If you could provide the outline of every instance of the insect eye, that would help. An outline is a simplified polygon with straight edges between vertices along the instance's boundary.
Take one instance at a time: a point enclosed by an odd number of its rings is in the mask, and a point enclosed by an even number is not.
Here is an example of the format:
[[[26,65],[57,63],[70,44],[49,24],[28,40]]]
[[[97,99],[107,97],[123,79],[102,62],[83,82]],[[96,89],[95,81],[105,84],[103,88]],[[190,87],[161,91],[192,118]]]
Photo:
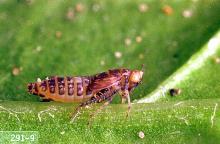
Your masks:
[[[140,77],[138,73],[133,73],[131,76],[132,83],[133,82],[135,82],[136,83],[140,81]]]

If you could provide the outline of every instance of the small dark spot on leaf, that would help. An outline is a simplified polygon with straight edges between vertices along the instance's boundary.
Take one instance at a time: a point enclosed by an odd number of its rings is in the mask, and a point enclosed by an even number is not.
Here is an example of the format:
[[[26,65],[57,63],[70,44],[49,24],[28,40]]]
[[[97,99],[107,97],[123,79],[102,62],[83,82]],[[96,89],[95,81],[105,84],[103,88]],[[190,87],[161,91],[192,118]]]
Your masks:
[[[175,88],[173,88],[169,90],[170,95],[173,96],[179,95],[181,93],[181,89]]]
[[[174,58],[178,58],[179,56],[179,54],[177,53],[173,55]]]

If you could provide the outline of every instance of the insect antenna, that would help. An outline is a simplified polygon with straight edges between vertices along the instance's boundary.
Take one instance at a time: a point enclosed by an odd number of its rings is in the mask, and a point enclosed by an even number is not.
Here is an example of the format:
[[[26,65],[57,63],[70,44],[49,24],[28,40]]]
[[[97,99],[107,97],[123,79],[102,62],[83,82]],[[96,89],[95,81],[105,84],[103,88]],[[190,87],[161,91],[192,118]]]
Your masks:
[[[143,63],[141,66],[141,71],[144,72],[146,67],[145,66]]]
[[[144,64],[142,64],[141,69],[141,70],[144,74],[145,71],[145,67],[146,68]],[[142,84],[142,81],[139,83]],[[143,81],[143,78],[142,79]]]

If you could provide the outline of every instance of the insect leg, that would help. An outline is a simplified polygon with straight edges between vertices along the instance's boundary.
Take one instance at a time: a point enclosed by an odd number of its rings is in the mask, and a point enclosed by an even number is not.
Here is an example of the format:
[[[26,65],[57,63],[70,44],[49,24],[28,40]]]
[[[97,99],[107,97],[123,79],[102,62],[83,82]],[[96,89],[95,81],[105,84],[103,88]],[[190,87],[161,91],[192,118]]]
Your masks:
[[[124,85],[123,83],[121,89],[119,93],[121,97],[121,103],[124,104],[126,102],[127,98],[125,94],[124,95],[125,91],[128,91],[129,83],[129,79],[128,75],[124,75],[123,79],[124,77]]]
[[[128,91],[127,95],[128,107],[127,113],[126,117],[128,117],[130,113],[131,107],[130,96]]]
[[[81,104],[77,107],[72,116],[71,122],[73,122],[78,115],[80,110],[84,107],[90,104],[95,103],[99,103],[109,99],[116,93],[118,92],[118,90],[114,90],[111,88],[107,89],[104,89],[100,91],[96,94],[97,95],[93,97],[89,100],[88,101]]]
[[[128,104],[128,108],[127,112],[126,117],[128,117],[130,112],[131,108],[130,95],[128,90],[123,90],[125,91],[121,91],[119,94],[121,95],[122,101],[123,102],[125,102],[127,99]]]
[[[74,122],[75,118],[80,114],[80,110],[84,107],[90,104],[97,102],[97,99],[94,97],[91,98],[91,99],[87,101],[80,104],[75,110],[71,117],[71,123]]]
[[[121,88],[120,92],[119,93],[121,97],[122,103],[125,103],[127,99],[128,103],[128,108],[126,117],[128,117],[131,109],[131,105],[129,91],[128,89],[129,85],[129,78],[126,74],[124,77],[124,84]]]
[[[128,98],[124,97],[122,89],[121,91],[120,89],[119,94],[121,97],[121,103],[124,104],[125,104],[125,103],[127,99]]]
[[[121,97],[121,103],[124,104],[125,104],[125,103],[127,99],[128,98]]]
[[[90,115],[90,118],[88,122],[88,125],[91,126],[92,119],[99,113],[101,112],[99,111],[101,111],[108,105],[112,102],[113,97],[109,97],[111,98],[108,98],[106,102],[101,106],[98,108],[100,109],[98,109],[93,113]]]

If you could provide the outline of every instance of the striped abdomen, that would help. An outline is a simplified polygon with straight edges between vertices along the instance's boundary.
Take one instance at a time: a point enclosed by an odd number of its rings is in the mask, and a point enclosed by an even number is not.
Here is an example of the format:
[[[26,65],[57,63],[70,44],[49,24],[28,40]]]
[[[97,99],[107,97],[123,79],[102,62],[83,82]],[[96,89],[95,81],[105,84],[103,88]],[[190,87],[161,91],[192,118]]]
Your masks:
[[[92,97],[92,92],[88,87],[91,82],[91,79],[88,77],[60,77],[54,76],[40,82],[30,83],[28,86],[28,91],[32,94],[38,95],[42,97],[44,99],[50,99],[55,101],[68,102],[81,102],[87,100]]]

